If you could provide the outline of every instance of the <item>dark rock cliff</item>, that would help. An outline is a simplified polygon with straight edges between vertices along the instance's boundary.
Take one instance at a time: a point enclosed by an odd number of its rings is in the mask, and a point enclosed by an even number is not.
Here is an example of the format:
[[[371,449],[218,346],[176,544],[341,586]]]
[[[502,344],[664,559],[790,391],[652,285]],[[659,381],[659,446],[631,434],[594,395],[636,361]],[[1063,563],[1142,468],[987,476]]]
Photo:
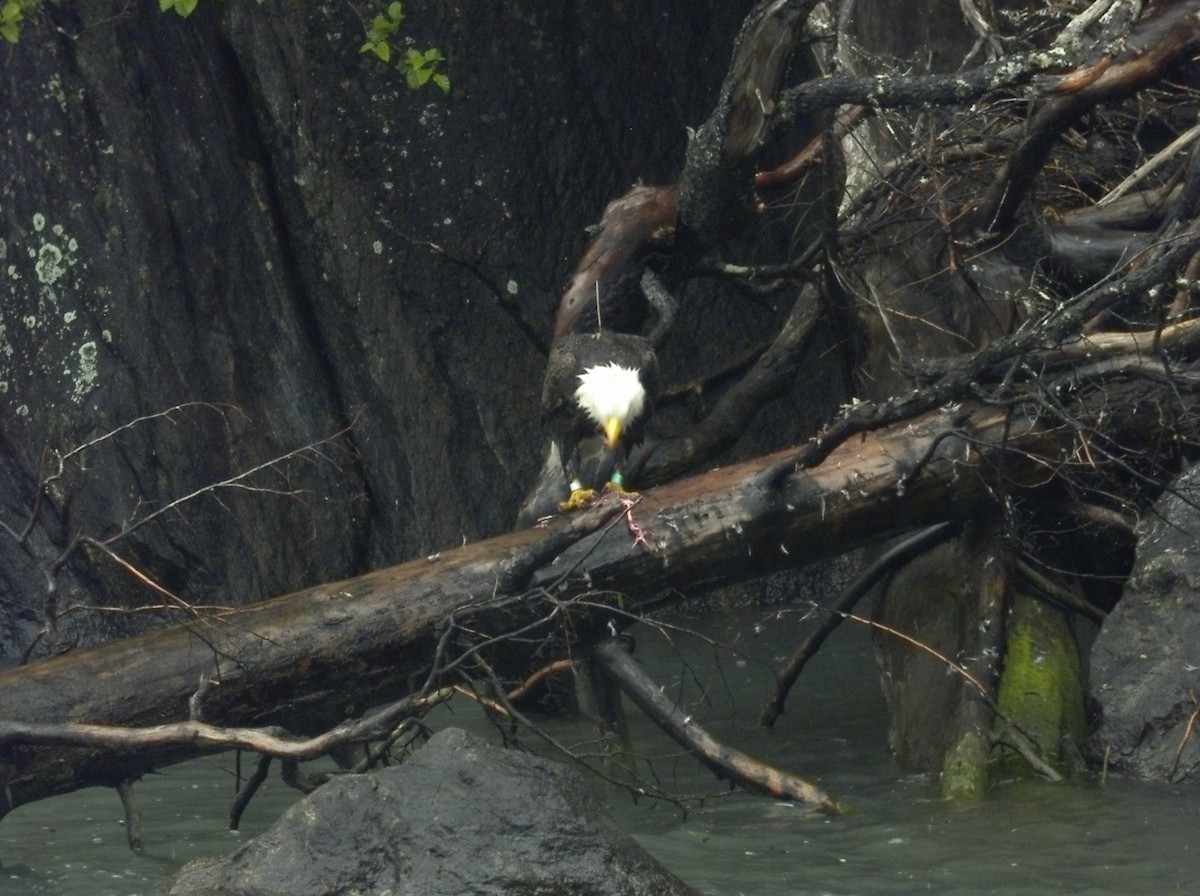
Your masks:
[[[688,126],[703,120],[724,71],[733,34],[749,3],[691,6],[447,2],[414,5],[405,33],[446,53],[454,90],[410,92],[399,74],[359,51],[364,25],[345,3],[201,4],[190,19],[107,2],[49,6],[0,63],[6,102],[0,109],[0,151],[10,175],[0,183],[0,516],[15,533],[25,528],[40,482],[75,448],[98,443],[66,458],[24,546],[0,537],[0,587],[5,604],[0,654],[19,655],[42,624],[48,574],[58,584],[59,646],[138,628],[143,615],[63,612],[76,603],[130,609],[165,600],[94,546],[54,567],[74,537],[119,538],[110,548],[173,594],[194,604],[237,604],[411,557],[508,529],[541,453],[537,405],[550,321],[560,289],[604,203],[637,180],[668,182],[678,175]],[[175,505],[179,500],[302,447],[323,443],[271,469]]]

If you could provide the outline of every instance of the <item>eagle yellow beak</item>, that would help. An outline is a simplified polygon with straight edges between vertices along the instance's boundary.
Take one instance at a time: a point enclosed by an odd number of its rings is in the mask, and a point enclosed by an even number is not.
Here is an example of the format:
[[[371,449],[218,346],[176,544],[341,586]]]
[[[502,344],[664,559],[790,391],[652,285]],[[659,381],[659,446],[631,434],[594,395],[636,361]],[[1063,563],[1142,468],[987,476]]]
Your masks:
[[[611,448],[615,448],[618,444],[622,429],[622,425],[619,419],[614,417],[607,420],[604,426],[605,437],[607,445]]]

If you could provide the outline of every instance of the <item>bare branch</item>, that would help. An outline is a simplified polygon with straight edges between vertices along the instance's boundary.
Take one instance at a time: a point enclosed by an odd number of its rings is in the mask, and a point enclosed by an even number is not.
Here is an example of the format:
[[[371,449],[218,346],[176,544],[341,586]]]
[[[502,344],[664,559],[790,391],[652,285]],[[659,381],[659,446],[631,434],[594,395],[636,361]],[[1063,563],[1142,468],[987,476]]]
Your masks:
[[[609,639],[595,646],[591,654],[618,682],[622,689],[649,718],[674,740],[684,746],[717,775],[736,782],[753,792],[765,794],[778,799],[793,800],[827,813],[836,814],[842,812],[836,800],[808,781],[753,759],[741,752],[718,742],[690,716],[664,696],[662,691],[640,668],[618,639]]]
[[[277,728],[229,728],[196,721],[179,722],[139,728],[81,723],[44,723],[0,720],[0,744],[9,745],[27,744],[81,746],[112,751],[147,750],[191,744],[204,749],[247,749],[267,756],[299,760],[312,759],[326,754],[339,745],[386,736],[400,719],[423,713],[453,696],[453,688],[442,688],[427,695],[414,695],[403,699],[363,719],[344,723],[320,735],[309,738],[294,738]]]
[[[300,457],[312,456],[321,459],[326,459],[319,449],[352,431],[352,423],[329,436],[279,455],[220,481],[207,484],[171,501],[148,514],[125,523],[119,532],[103,540],[104,545],[112,545],[157,519],[205,495],[213,494],[225,489],[235,489],[288,495],[296,493],[252,485],[250,481],[260,473],[277,468],[288,461]]]

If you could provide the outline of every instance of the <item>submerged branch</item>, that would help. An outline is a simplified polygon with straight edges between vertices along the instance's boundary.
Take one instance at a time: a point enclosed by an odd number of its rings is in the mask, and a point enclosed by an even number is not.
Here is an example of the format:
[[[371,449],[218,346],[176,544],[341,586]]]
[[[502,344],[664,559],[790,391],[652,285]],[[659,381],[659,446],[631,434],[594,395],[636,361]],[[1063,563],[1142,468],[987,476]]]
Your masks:
[[[688,750],[719,777],[734,782],[751,791],[779,799],[796,801],[830,814],[839,814],[841,809],[836,800],[808,781],[754,759],[736,749],[720,743],[678,706],[668,699],[658,685],[648,677],[618,639],[609,639],[593,647],[592,656],[617,682],[625,694],[659,727],[670,737]]]

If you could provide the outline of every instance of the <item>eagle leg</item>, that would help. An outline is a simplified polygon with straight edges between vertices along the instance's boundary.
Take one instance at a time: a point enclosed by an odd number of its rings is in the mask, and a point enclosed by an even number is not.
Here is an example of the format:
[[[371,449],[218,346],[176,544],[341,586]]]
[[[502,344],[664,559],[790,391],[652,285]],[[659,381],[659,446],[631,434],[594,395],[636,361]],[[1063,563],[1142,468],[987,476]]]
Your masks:
[[[624,488],[624,476],[619,468],[613,470],[609,479],[604,488],[605,495],[611,494],[615,495],[617,499],[623,501],[630,498],[635,499],[639,497],[639,492],[628,490]]]

